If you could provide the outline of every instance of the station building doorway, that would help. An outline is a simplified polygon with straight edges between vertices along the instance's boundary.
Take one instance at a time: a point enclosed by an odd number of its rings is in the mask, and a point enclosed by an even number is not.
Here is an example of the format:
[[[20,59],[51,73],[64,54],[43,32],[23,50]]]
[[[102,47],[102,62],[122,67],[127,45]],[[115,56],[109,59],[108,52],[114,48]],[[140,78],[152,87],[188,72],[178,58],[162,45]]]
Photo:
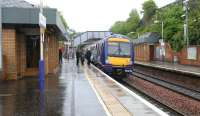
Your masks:
[[[30,35],[32,36],[27,36],[26,39],[26,63],[27,61],[26,67],[29,68],[37,68],[39,67],[40,51],[40,40],[38,35]]]

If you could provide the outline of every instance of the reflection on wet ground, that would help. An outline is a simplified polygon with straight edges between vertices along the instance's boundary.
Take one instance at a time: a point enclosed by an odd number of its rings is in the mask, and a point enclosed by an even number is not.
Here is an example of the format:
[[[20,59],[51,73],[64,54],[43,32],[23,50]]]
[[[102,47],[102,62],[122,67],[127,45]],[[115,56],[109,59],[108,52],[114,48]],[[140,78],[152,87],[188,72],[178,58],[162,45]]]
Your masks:
[[[59,78],[55,77],[51,77],[47,78],[45,82],[39,82],[39,80],[35,77],[31,77],[33,78],[28,78],[21,80],[17,81],[5,82],[1,82],[0,87],[0,116],[46,116],[44,115],[53,116],[57,116],[62,114],[62,111],[60,110],[62,106],[63,99],[63,95],[61,91],[64,91],[65,88],[59,82]]]
[[[16,81],[12,81],[0,82],[0,116],[94,116],[96,113],[100,116],[104,116],[105,114],[104,110],[98,102],[96,97],[85,78],[84,77],[83,71],[81,68],[77,68],[74,61],[66,61],[62,68],[61,72],[59,76],[50,76],[41,83],[37,77],[29,77]]]

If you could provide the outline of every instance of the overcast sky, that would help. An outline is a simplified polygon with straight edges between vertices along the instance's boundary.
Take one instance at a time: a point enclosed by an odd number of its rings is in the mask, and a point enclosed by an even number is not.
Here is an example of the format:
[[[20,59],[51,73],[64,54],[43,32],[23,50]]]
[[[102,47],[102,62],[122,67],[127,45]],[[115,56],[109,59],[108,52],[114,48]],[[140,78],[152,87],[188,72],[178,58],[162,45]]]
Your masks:
[[[107,31],[114,22],[121,20],[126,20],[128,17],[131,10],[135,8],[136,9],[140,12],[142,8],[142,3],[146,0],[44,0],[45,5],[49,6],[53,8],[57,8],[60,12],[61,11],[68,24],[70,28],[75,29],[75,30],[80,32],[89,31]],[[176,0],[155,0],[156,4],[160,7],[175,1]],[[33,4],[39,4],[40,0],[25,0]]]

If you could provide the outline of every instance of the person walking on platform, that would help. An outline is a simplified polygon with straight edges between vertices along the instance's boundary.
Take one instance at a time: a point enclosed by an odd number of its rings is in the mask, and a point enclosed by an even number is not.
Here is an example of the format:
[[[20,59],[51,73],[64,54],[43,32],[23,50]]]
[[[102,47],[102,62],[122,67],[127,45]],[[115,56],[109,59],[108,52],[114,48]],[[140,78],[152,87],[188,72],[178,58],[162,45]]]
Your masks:
[[[89,48],[86,53],[86,57],[88,66],[90,66],[91,60],[91,52]]]
[[[84,65],[85,57],[84,51],[85,50],[81,49],[82,53],[81,54],[81,64]]]
[[[62,53],[62,49],[60,47],[59,52],[59,64],[62,64],[62,55],[63,57]]]
[[[81,57],[80,49],[79,47],[76,51],[76,65],[79,66],[79,61]]]

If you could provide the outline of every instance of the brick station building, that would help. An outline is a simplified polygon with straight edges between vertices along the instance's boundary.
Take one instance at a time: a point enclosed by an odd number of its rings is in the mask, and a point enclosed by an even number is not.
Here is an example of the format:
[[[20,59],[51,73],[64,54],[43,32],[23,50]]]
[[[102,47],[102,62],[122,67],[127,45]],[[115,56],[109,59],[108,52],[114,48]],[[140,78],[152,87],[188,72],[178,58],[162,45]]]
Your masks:
[[[39,18],[39,7],[38,7],[27,2],[22,0],[3,0],[2,7],[2,21],[3,53],[3,78],[0,79],[12,80],[16,80],[25,77],[30,76],[34,76],[38,77],[38,72],[40,53],[40,41]],[[65,35],[66,31],[60,17],[60,15],[56,9],[48,8],[44,8],[44,14],[47,19],[47,28],[45,33],[44,48],[45,72],[46,74],[50,74],[54,72],[54,71],[58,66],[59,58],[59,38],[65,38],[64,33]]]
[[[160,53],[160,49],[161,47],[159,41],[161,38],[159,34],[154,32],[150,32],[148,33],[144,33],[146,34],[142,35],[137,39],[133,40],[135,55],[135,60],[138,61],[147,62],[156,61],[160,61],[164,60],[165,62],[169,62],[173,63],[175,59],[176,56],[177,58],[177,63],[185,65],[198,66],[200,66],[200,46],[189,46],[184,48],[180,51],[176,53],[173,51],[169,43],[165,43],[164,49],[165,51],[165,55],[163,59],[162,58]]]

